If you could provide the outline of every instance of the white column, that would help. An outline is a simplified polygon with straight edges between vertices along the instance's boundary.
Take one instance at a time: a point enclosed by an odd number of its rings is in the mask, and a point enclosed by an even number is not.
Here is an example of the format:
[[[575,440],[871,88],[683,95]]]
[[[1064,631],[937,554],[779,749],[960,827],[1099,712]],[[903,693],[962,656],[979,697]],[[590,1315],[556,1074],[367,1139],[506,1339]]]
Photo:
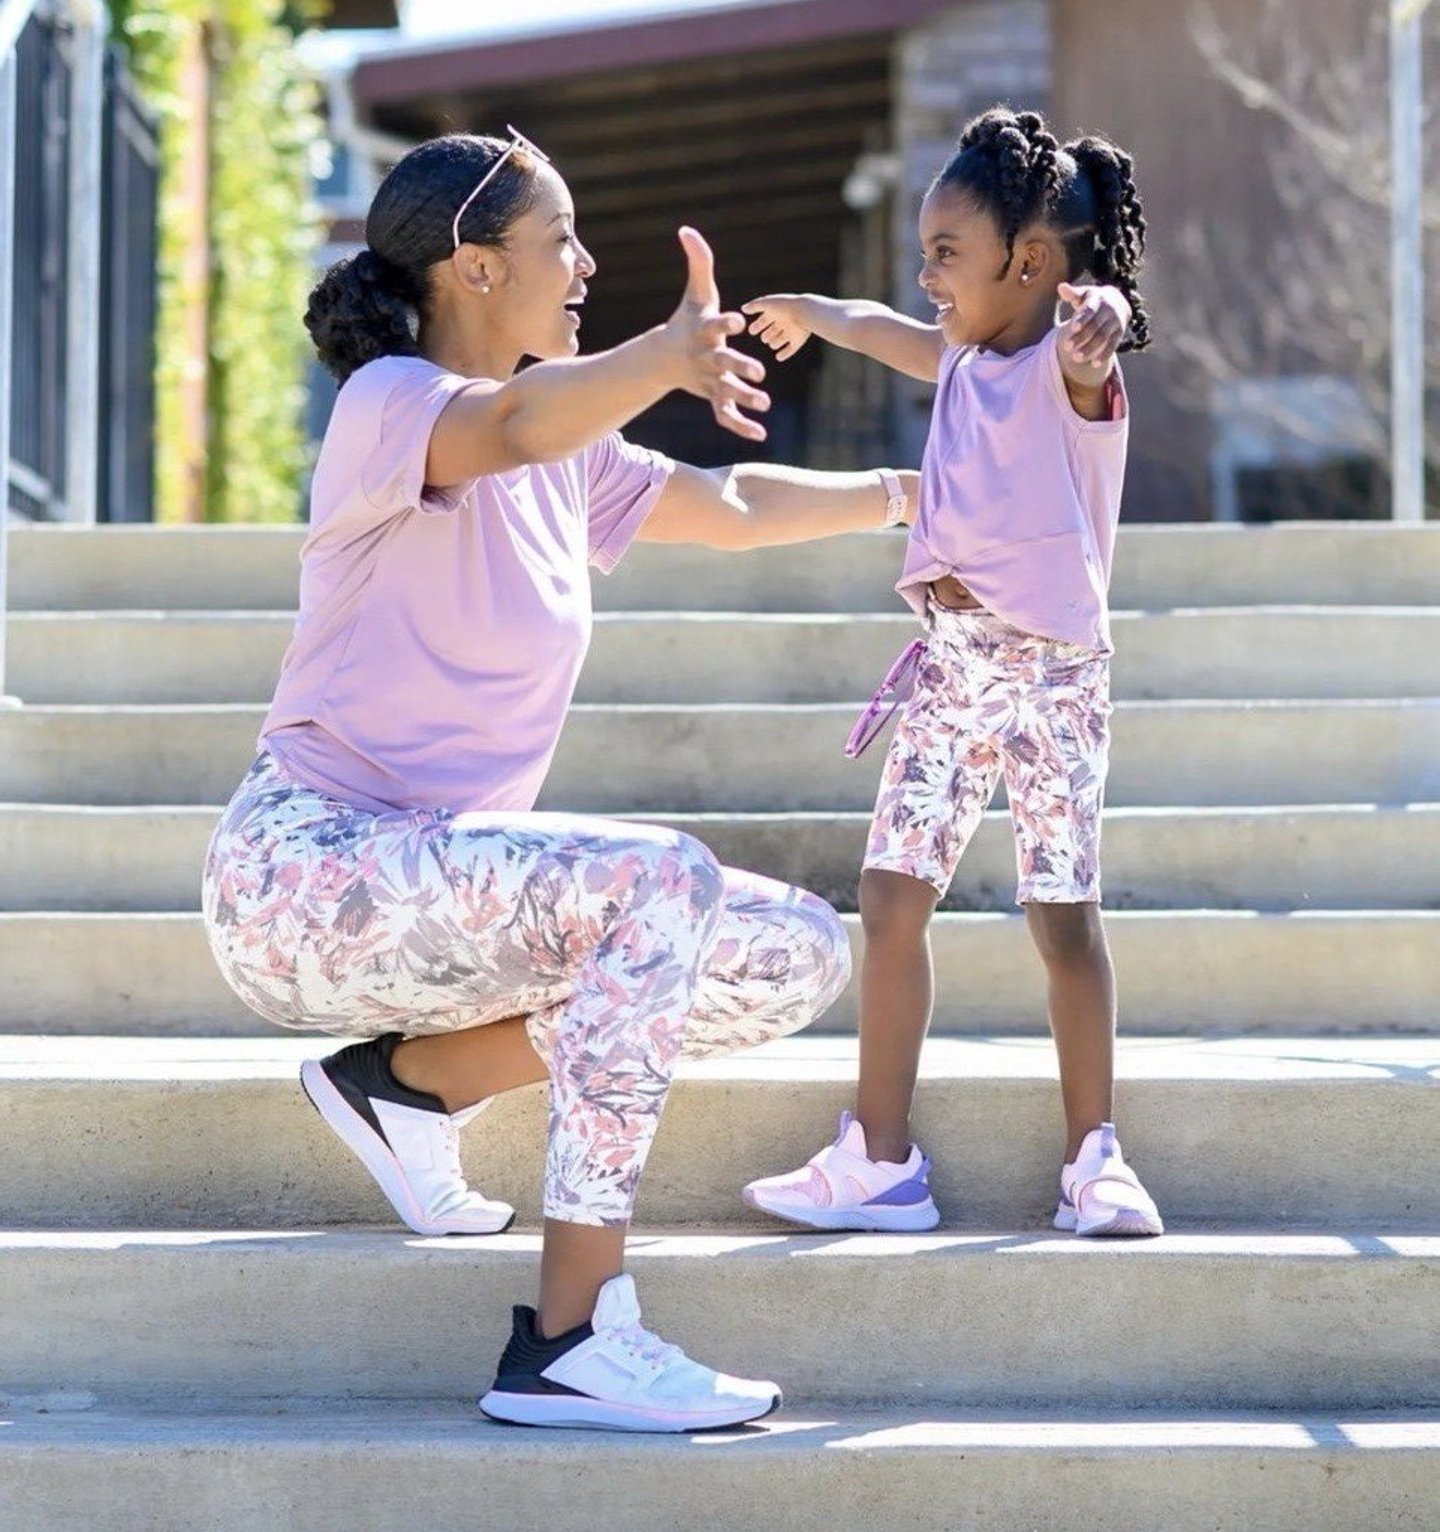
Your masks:
[[[1391,403],[1392,516],[1398,521],[1422,521],[1425,513],[1423,235],[1422,212],[1422,61],[1421,14],[1426,6],[1413,0],[1390,0],[1390,85],[1392,164],[1391,298],[1392,316]]]
[[[14,255],[13,220],[15,176],[16,98],[17,68],[13,49],[0,48],[0,706],[14,705],[5,688],[5,643],[7,622],[9,490],[11,395],[10,359],[12,347],[12,311]]]
[[[64,505],[67,520],[93,524],[97,518],[101,331],[98,322],[102,248],[101,222],[104,82],[107,15],[97,0],[71,0],[76,27],[70,110],[68,243],[67,254],[67,355],[66,386],[67,434]]]

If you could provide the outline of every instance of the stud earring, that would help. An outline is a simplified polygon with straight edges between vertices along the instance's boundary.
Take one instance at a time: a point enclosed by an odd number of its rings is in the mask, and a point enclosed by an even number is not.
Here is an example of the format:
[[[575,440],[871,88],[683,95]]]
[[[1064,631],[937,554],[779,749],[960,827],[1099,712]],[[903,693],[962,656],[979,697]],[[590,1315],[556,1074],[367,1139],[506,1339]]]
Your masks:
[[[483,283],[481,286],[482,293],[488,294],[491,290],[491,285],[488,283]]]

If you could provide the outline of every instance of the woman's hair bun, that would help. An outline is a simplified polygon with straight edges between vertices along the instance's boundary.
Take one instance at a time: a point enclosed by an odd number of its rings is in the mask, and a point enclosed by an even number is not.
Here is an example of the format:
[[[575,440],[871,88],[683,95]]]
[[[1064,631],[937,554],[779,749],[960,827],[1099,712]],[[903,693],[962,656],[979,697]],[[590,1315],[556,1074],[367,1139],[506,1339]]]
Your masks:
[[[418,305],[423,295],[406,272],[367,247],[330,265],[311,292],[304,320],[321,362],[340,384],[366,363],[387,355],[415,355],[418,351]]]

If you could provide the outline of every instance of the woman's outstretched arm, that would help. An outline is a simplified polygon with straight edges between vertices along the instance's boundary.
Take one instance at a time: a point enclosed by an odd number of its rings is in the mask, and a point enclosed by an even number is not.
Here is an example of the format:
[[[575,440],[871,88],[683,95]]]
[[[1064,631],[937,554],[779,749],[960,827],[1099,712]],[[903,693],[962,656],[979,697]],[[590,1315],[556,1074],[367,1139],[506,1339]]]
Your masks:
[[[730,552],[814,540],[836,535],[878,529],[886,523],[888,494],[878,472],[826,472],[757,462],[706,470],[680,464],[637,536],[640,541],[698,544]],[[896,472],[908,501],[907,520],[913,519],[919,483],[918,472]]]
[[[480,380],[457,394],[441,414],[432,431],[426,465],[426,483],[441,488],[528,464],[559,460],[574,454],[627,422],[673,389],[682,389],[710,401],[718,424],[750,440],[764,440],[764,427],[740,413],[741,409],[766,410],[770,400],[757,385],[764,379],[763,364],[732,349],[727,341],[745,328],[739,315],[721,312],[711,249],[697,230],[685,228],[680,235],[688,263],[688,282],[679,307],[668,322],[607,352],[581,358],[541,362],[506,382]]]

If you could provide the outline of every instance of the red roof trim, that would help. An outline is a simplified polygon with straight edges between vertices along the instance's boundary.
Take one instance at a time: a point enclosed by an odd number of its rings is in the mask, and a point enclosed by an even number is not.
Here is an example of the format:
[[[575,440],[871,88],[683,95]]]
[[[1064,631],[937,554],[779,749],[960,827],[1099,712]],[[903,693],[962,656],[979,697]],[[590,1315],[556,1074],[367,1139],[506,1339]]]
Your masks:
[[[355,69],[353,88],[358,103],[374,106],[501,86],[513,86],[583,74],[684,61],[707,56],[762,51],[850,36],[890,32],[911,26],[943,10],[952,0],[777,0],[773,4],[596,26],[578,25],[572,30],[489,43],[456,44],[453,40],[430,49],[364,58]]]

